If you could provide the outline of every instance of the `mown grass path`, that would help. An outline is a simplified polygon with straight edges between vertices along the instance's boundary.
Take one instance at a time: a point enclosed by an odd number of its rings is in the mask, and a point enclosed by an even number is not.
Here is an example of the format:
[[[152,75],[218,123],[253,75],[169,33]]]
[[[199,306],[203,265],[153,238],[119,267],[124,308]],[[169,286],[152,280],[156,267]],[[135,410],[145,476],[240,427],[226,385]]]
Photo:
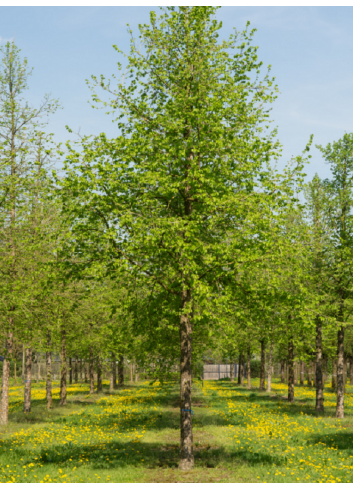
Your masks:
[[[327,387],[325,393],[326,416],[316,416],[314,409],[314,388],[296,387],[296,401],[292,406],[285,400],[286,386],[274,381],[272,394],[258,392],[256,380],[253,389],[249,390],[229,382],[194,382],[193,414],[195,454],[195,469],[184,474],[178,470],[179,446],[179,414],[178,385],[170,383],[162,385],[145,383],[133,384],[110,395],[107,383],[102,394],[89,396],[87,384],[68,386],[68,406],[58,407],[59,389],[54,387],[54,411],[46,412],[44,384],[34,384],[32,393],[33,403],[32,414],[22,413],[23,386],[11,388],[10,425],[0,428],[0,482],[348,482],[353,481],[353,391],[348,385],[345,401],[346,418],[341,421],[334,418],[335,396]]]

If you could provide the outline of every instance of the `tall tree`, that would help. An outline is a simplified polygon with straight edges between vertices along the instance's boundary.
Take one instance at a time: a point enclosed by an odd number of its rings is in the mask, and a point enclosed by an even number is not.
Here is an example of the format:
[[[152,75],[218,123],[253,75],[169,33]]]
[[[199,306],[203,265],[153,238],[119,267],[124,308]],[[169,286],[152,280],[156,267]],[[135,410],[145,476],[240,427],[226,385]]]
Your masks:
[[[344,418],[344,334],[352,315],[351,299],[353,254],[353,219],[352,215],[353,197],[353,134],[346,134],[336,142],[330,143],[325,147],[318,145],[317,147],[322,153],[326,161],[330,163],[333,176],[331,180],[325,180],[326,187],[329,194],[330,205],[328,207],[328,211],[332,230],[331,239],[334,244],[334,250],[332,258],[331,275],[333,282],[332,290],[335,295],[336,317],[338,326],[337,335],[337,396],[336,417]]]
[[[72,229],[76,234],[76,246],[81,250],[89,248],[92,256],[106,263],[128,262],[135,273],[143,275],[150,291],[168,296],[163,311],[173,328],[179,326],[180,366],[180,416],[181,436],[180,469],[191,469],[194,464],[191,407],[192,338],[202,324],[218,278],[237,266],[246,256],[262,254],[266,246],[260,239],[266,231],[266,217],[271,213],[271,202],[276,194],[275,186],[266,165],[279,151],[272,132],[268,130],[268,114],[264,107],[273,101],[275,88],[269,76],[259,81],[261,65],[257,60],[257,49],[251,45],[253,32],[234,33],[228,41],[218,42],[218,31],[222,25],[214,19],[215,7],[169,7],[159,19],[152,11],[149,25],[139,26],[144,51],[138,50],[133,39],[127,67],[131,82],[120,81],[115,89],[102,77],[94,80],[98,86],[113,94],[113,100],[105,103],[118,112],[117,121],[122,135],[109,141],[104,134],[93,140],[83,139],[81,153],[72,149],[66,161],[66,177],[60,183],[66,204],[65,212],[74,218]],[[105,227],[104,233],[97,233],[102,222]],[[104,253],[103,242],[111,244]],[[254,247],[254,235],[261,245]]]
[[[27,60],[21,61],[20,56],[20,51],[13,42],[8,42],[0,51],[3,56],[0,67],[0,182],[1,240],[2,244],[1,269],[2,277],[1,284],[2,308],[1,313],[6,334],[5,357],[3,368],[2,384],[0,406],[0,423],[5,425],[8,421],[9,385],[9,372],[13,346],[13,337],[15,330],[19,325],[17,319],[22,310],[22,306],[28,297],[25,287],[21,289],[24,268],[23,263],[23,251],[28,243],[23,237],[23,220],[28,218],[29,208],[28,196],[31,192],[32,172],[36,168],[35,159],[31,153],[31,145],[36,136],[35,132],[41,124],[40,118],[56,109],[57,102],[51,100],[46,96],[39,108],[31,108],[23,98],[23,93],[27,88],[27,79],[31,72],[27,69]]]

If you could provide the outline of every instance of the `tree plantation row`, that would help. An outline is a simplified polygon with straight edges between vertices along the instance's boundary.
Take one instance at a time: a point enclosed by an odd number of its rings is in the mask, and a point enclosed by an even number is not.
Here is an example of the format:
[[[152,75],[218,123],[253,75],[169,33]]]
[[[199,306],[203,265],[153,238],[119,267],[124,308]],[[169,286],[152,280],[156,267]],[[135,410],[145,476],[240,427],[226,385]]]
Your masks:
[[[220,363],[249,363],[255,354],[261,359],[260,388],[270,390],[273,363],[287,364],[288,402],[295,400],[294,365],[310,367],[316,388],[316,411],[323,414],[325,409],[323,375],[332,374],[332,387],[337,394],[336,417],[344,418],[344,371],[347,360],[353,365],[352,306],[352,218],[353,134],[343,134],[341,140],[319,147],[324,160],[331,165],[332,178],[324,181],[317,174],[309,184],[304,182],[312,137],[302,154],[292,159],[281,172],[275,167],[282,150],[269,116],[278,88],[258,58],[249,26],[220,42],[221,27],[213,7],[169,7],[158,16],[152,10],[149,25],[141,25],[138,40],[131,35],[131,51],[125,55],[114,45],[118,58],[116,78],[91,77],[92,107],[104,108],[115,124],[117,137],[109,138],[103,133],[58,146],[44,128],[49,116],[60,104],[48,96],[34,109],[26,101],[27,80],[30,72],[14,42],[3,46],[0,76],[0,99],[1,333],[4,344],[0,423],[8,423],[10,363],[14,354],[14,344],[25,348],[26,366],[24,410],[30,409],[32,351],[46,353],[48,408],[51,408],[51,354],[61,353],[61,403],[65,403],[68,358],[85,360],[90,366],[90,379],[95,368],[100,389],[102,361],[112,361],[112,383],[116,361],[126,359],[149,372],[150,379],[169,380],[176,365],[180,365],[180,469],[187,470],[194,466],[192,423],[192,377],[200,374],[205,360],[218,358]]]

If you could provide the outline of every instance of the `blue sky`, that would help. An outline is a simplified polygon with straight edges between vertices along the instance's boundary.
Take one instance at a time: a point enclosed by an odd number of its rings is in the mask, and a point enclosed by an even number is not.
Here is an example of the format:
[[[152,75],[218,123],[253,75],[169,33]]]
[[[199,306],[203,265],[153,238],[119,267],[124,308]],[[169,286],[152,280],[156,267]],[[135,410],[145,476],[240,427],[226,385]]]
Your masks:
[[[224,22],[221,37],[227,38],[234,27],[242,31],[248,19],[257,31],[253,43],[259,46],[259,57],[267,67],[270,63],[280,91],[279,96],[273,107],[272,118],[278,129],[279,139],[283,145],[283,156],[280,167],[293,156],[300,154],[307,144],[310,134],[314,133],[314,144],[326,144],[342,137],[345,132],[353,132],[353,7],[224,7],[218,10],[217,17]],[[92,109],[89,103],[90,91],[85,82],[92,74],[109,76],[117,72],[116,65],[119,57],[111,45],[116,44],[126,52],[129,47],[129,37],[126,26],[128,22],[136,34],[138,23],[148,22],[150,9],[159,11],[158,7],[0,7],[0,43],[16,36],[16,43],[34,70],[29,82],[28,100],[33,104],[38,104],[44,93],[50,92],[53,97],[60,99],[63,108],[51,117],[49,128],[54,133],[56,141],[66,141],[69,136],[65,129],[65,124],[82,134],[97,134],[104,131],[110,136],[117,134],[117,128],[103,111]],[[311,152],[313,158],[306,171],[310,179],[316,171],[322,177],[330,177],[329,166],[322,160],[320,152],[314,147]]]

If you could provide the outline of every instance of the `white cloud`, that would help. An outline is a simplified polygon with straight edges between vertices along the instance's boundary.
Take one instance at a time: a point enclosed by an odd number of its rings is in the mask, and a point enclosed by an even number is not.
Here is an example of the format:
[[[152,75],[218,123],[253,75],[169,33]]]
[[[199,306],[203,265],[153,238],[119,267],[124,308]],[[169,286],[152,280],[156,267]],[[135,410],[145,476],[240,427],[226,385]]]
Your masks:
[[[14,39],[14,37],[10,38],[5,38],[0,35],[0,44],[2,44],[13,41]]]

